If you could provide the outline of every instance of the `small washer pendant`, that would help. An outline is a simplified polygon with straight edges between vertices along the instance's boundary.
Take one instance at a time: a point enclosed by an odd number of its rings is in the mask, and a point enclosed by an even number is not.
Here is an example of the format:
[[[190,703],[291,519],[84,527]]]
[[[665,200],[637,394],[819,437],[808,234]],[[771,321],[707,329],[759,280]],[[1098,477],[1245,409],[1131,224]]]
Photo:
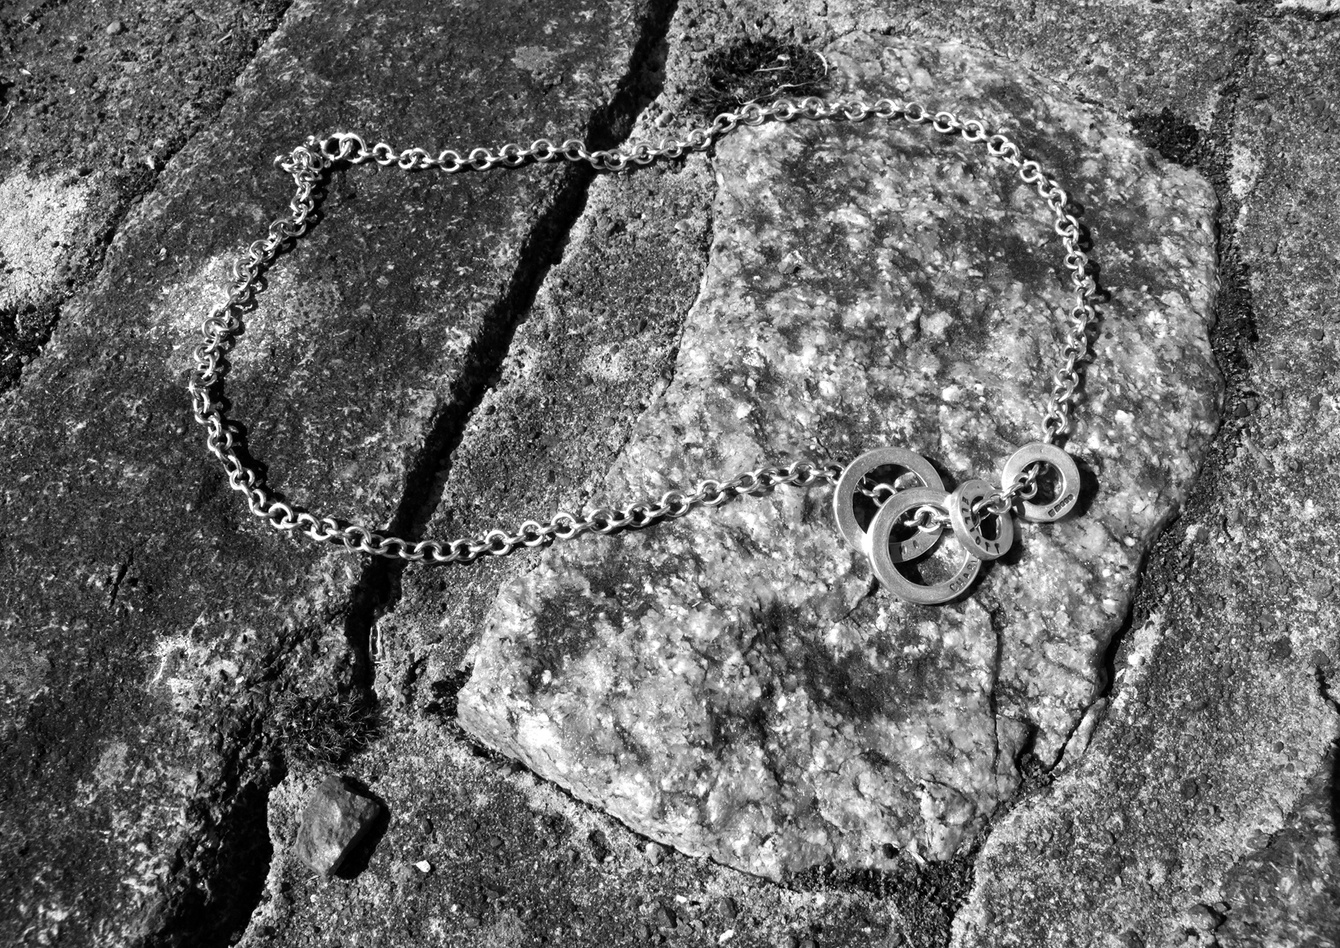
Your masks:
[[[995,560],[1011,548],[1014,538],[1014,520],[1008,511],[1000,514],[987,514],[982,521],[994,517],[997,525],[995,539],[989,538],[983,533],[981,521],[974,526],[972,508],[977,501],[996,493],[995,489],[984,480],[972,479],[961,484],[949,497],[947,504],[951,524],[956,538],[972,555],[982,560]]]
[[[1039,462],[1051,467],[1059,474],[1060,484],[1055,498],[1045,505],[1025,500],[1022,505],[1024,519],[1035,522],[1053,522],[1065,516],[1077,503],[1080,483],[1079,471],[1071,455],[1058,447],[1041,442],[1034,442],[1025,445],[1016,451],[1005,464],[1002,477],[1003,484],[1007,488],[1032,464]]]
[[[854,505],[855,496],[862,478],[881,467],[891,467],[915,476],[924,487],[943,493],[943,481],[929,462],[921,456],[904,448],[886,447],[865,452],[850,463],[843,471],[836,485],[833,498],[835,519],[840,533],[854,549],[870,555],[869,535],[857,523]],[[939,532],[919,534],[901,543],[898,554],[900,562],[913,559],[930,549],[939,538]]]
[[[913,488],[898,492],[880,508],[870,526],[870,560],[875,574],[888,591],[902,600],[923,605],[936,605],[948,602],[962,594],[976,578],[981,568],[983,560],[964,551],[962,563],[950,578],[930,585],[923,585],[912,580],[898,569],[890,547],[891,531],[909,511],[926,504],[941,506],[946,505],[946,497],[942,490],[927,488]]]

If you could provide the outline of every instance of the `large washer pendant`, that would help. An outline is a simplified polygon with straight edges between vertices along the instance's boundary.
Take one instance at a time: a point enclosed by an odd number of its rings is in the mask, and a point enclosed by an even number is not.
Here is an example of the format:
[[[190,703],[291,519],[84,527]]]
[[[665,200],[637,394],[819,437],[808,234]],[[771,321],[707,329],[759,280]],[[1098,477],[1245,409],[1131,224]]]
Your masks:
[[[869,526],[870,560],[875,574],[886,589],[903,600],[921,605],[936,605],[948,602],[958,597],[971,585],[980,571],[983,560],[963,549],[962,561],[954,574],[946,580],[929,585],[923,585],[914,581],[899,570],[891,553],[891,534],[894,527],[903,521],[906,514],[920,506],[929,504],[943,506],[947,501],[942,489],[912,488],[900,491],[882,505]]]
[[[943,481],[928,461],[912,451],[895,447],[884,447],[865,452],[850,463],[841,474],[834,492],[834,514],[839,531],[853,548],[869,555],[871,551],[870,535],[860,527],[856,519],[854,501],[861,479],[871,472],[883,467],[891,467],[913,475],[921,482],[922,487],[934,490],[943,498],[944,491]],[[901,561],[915,559],[931,548],[940,537],[938,532],[920,533],[902,543],[897,553]]]

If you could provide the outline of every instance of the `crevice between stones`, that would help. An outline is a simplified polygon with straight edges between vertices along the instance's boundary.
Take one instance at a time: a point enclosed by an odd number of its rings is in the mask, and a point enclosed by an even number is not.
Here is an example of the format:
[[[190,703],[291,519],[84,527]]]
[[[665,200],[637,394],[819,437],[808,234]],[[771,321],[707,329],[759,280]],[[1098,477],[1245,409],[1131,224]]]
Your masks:
[[[223,779],[192,804],[196,832],[172,857],[172,880],[157,909],[144,923],[137,944],[143,948],[189,945],[211,948],[235,943],[261,901],[272,855],[266,820],[269,794],[284,776],[275,737],[264,729],[264,719],[279,683],[269,674],[263,692],[229,724],[224,738]],[[422,532],[440,501],[444,476],[470,416],[492,384],[547,272],[560,260],[567,235],[580,216],[594,172],[587,167],[566,166],[554,200],[525,239],[519,255],[519,265],[503,295],[481,321],[486,328],[467,353],[461,380],[451,391],[448,406],[438,414],[409,473],[390,526],[400,535],[417,536]],[[587,123],[586,140],[592,148],[610,148],[628,134],[637,112],[640,93],[649,86],[651,55],[663,41],[678,0],[654,0],[646,9],[627,71],[610,100],[594,112]],[[367,708],[373,703],[369,643],[373,623],[397,600],[404,564],[381,559],[367,563],[351,593],[343,629],[356,661],[345,699]],[[218,816],[211,804],[222,806]]]
[[[1249,390],[1247,353],[1257,340],[1256,319],[1248,275],[1238,247],[1237,223],[1241,201],[1233,194],[1228,177],[1240,89],[1235,84],[1227,88],[1206,132],[1201,133],[1166,109],[1156,115],[1136,116],[1132,123],[1137,136],[1169,159],[1204,174],[1211,182],[1219,203],[1216,236],[1220,283],[1209,341],[1224,379],[1224,396],[1219,426],[1206,449],[1202,464],[1179,511],[1168,522],[1182,518],[1199,519],[1199,513],[1214,506],[1225,468],[1241,436],[1240,426],[1229,422],[1235,407],[1244,402]],[[1165,530],[1144,558],[1125,622],[1109,643],[1104,659],[1106,681],[1098,699],[1111,697],[1115,688],[1116,659],[1130,629],[1143,625],[1162,602],[1168,601],[1184,542],[1174,531]]]
[[[1006,622],[1001,608],[997,602],[988,609],[988,620],[994,636],[994,649],[990,679],[988,683],[988,705],[992,720],[993,736],[993,758],[991,771],[993,775],[999,773],[1000,744],[999,739],[999,704],[997,691],[1003,658],[1004,635]]]
[[[463,438],[468,422],[496,381],[517,332],[529,314],[540,287],[551,269],[561,261],[568,236],[583,212],[595,171],[586,165],[563,165],[556,195],[525,238],[518,256],[518,265],[506,288],[481,321],[483,328],[464,354],[464,368],[441,410],[433,418],[423,444],[406,477],[401,497],[388,528],[392,533],[412,539],[420,539],[441,501],[454,452]],[[628,138],[644,95],[653,98],[661,92],[653,65],[657,48],[662,46],[679,0],[651,0],[645,9],[626,70],[611,98],[592,113],[582,136],[591,149],[609,149]],[[346,640],[356,658],[355,684],[371,693],[372,665],[369,645],[374,624],[393,609],[400,596],[405,562],[380,558],[366,564],[353,590],[345,624]]]
[[[163,155],[161,165],[157,162],[128,179],[118,195],[111,203],[112,212],[91,241],[92,257],[82,282],[71,286],[54,301],[41,306],[27,317],[41,324],[40,332],[22,347],[33,351],[30,359],[11,374],[0,372],[0,403],[6,401],[21,389],[27,369],[37,362],[59,327],[65,306],[78,293],[95,282],[105,265],[106,251],[115,240],[131,211],[143,197],[151,193],[170,164],[210,127],[239,89],[236,80],[250,68],[272,37],[282,28],[294,0],[273,0],[275,6],[274,25],[268,32],[256,34],[256,45],[251,55],[222,87],[223,94],[212,113],[201,117],[193,130],[184,136],[176,149]],[[58,4],[52,3],[40,6],[53,7]]]
[[[1236,222],[1240,205],[1228,182],[1232,135],[1241,90],[1234,80],[1225,89],[1207,130],[1202,131],[1166,107],[1158,112],[1132,114],[1131,123],[1135,137],[1166,159],[1206,175],[1220,204],[1215,229],[1220,285],[1210,337],[1211,347],[1224,378],[1224,398],[1218,427],[1206,448],[1199,469],[1180,508],[1170,513],[1158,538],[1135,568],[1136,583],[1123,621],[1109,641],[1102,660],[1103,683],[1067,735],[1055,764],[1042,774],[1034,787],[1024,786],[985,827],[968,858],[968,875],[974,874],[976,854],[982,850],[994,826],[1026,796],[1051,783],[1065,761],[1065,747],[1094,706],[1113,697],[1116,687],[1116,659],[1131,629],[1143,625],[1160,604],[1168,601],[1183,541],[1166,527],[1185,517],[1194,517],[1213,505],[1238,429],[1224,422],[1232,407],[1243,399],[1248,369],[1246,354],[1256,337],[1254,308],[1246,270],[1238,250]],[[1252,38],[1231,75],[1244,75],[1256,48],[1263,13],[1252,22]]]
[[[1198,512],[1212,506],[1227,461],[1240,435],[1239,427],[1226,422],[1234,407],[1242,402],[1249,391],[1247,353],[1257,337],[1251,289],[1238,247],[1236,222],[1242,202],[1233,194],[1228,178],[1234,125],[1241,91],[1235,82],[1226,87],[1207,130],[1197,128],[1166,107],[1157,113],[1136,113],[1130,121],[1136,137],[1169,161],[1202,173],[1212,184],[1219,206],[1215,227],[1220,287],[1215,303],[1214,324],[1210,334],[1211,347],[1224,378],[1224,398],[1218,427],[1206,448],[1200,467],[1181,507],[1171,513],[1160,529],[1161,535],[1134,570],[1137,580],[1124,620],[1109,641],[1102,660],[1102,684],[1084,715],[1098,702],[1111,699],[1116,689],[1116,660],[1131,630],[1142,626],[1161,603],[1166,602],[1184,541],[1167,527],[1186,516],[1196,520]],[[1256,54],[1254,44],[1263,16],[1252,22],[1253,40],[1233,74],[1245,73],[1249,59]],[[1059,769],[1064,761],[1064,749],[1051,770]],[[1084,723],[1082,715],[1066,740]]]
[[[267,826],[269,794],[283,776],[283,769],[259,743],[261,721],[257,715],[247,715],[230,722],[220,740],[234,752],[224,755],[218,780],[208,794],[195,797],[187,806],[186,818],[193,831],[173,853],[170,864],[170,882],[141,925],[141,934],[131,943],[137,948],[222,948],[235,943],[261,900],[273,853]]]

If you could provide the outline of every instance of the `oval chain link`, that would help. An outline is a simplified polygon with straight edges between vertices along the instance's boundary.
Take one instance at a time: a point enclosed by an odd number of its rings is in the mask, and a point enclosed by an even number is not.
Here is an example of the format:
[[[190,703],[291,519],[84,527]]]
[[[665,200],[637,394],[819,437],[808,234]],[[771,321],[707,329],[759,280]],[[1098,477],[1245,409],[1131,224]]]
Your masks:
[[[465,563],[592,532],[610,534],[684,516],[697,506],[715,507],[741,496],[761,494],[783,485],[808,487],[822,480],[836,482],[842,467],[836,463],[804,460],[745,472],[728,481],[702,480],[691,491],[669,490],[658,498],[576,515],[561,510],[542,523],[529,519],[510,532],[498,528],[468,539],[411,541],[331,517],[322,517],[271,497],[259,472],[237,452],[238,428],[211,392],[226,375],[226,355],[242,325],[239,310],[253,299],[259,275],[272,263],[281,248],[305,234],[316,206],[314,194],[318,181],[337,164],[360,165],[371,161],[409,171],[435,168],[450,174],[557,161],[585,162],[598,171],[619,171],[707,149],[741,125],[758,126],[768,121],[897,119],[984,144],[989,155],[1014,167],[1022,181],[1033,186],[1055,215],[1054,232],[1061,238],[1074,295],[1060,369],[1055,373],[1041,423],[1044,442],[1055,443],[1068,429],[1096,321],[1096,285],[1077,219],[1068,211],[1068,194],[1006,135],[989,132],[982,122],[887,98],[868,103],[860,99],[827,101],[811,96],[801,100],[779,99],[768,105],[749,103],[737,111],[718,114],[707,126],[655,143],[633,139],[612,150],[589,150],[582,140],[568,139],[559,144],[543,137],[524,147],[510,142],[495,149],[477,147],[464,154],[446,148],[435,155],[420,147],[397,150],[383,141],[370,146],[356,133],[336,133],[319,140],[315,135],[274,162],[295,180],[289,215],[271,222],[265,237],[252,242],[232,267],[233,280],[225,297],[200,324],[203,341],[193,350],[194,370],[188,385],[195,421],[205,427],[208,451],[223,465],[230,487],[244,496],[251,512],[279,531],[292,532],[368,554],[414,562]],[[973,510],[977,517],[1002,510],[1036,490],[1036,466]],[[945,510],[924,505],[908,513],[906,524],[929,532],[948,522]],[[893,489],[890,485],[867,485],[863,491],[879,502]]]

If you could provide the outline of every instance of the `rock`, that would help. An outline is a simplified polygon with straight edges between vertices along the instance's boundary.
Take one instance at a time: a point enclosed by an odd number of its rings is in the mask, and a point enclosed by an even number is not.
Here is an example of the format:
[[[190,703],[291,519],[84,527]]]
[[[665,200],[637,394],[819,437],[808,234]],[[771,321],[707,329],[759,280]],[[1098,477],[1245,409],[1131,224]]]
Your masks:
[[[375,800],[358,792],[349,782],[333,775],[328,777],[313,791],[303,812],[296,844],[296,852],[299,858],[318,873],[333,874],[374,826],[382,810],[381,805]]]
[[[1334,944],[1340,937],[1334,738],[1339,724],[1331,674],[1317,666],[1340,657],[1335,601],[1317,595],[1309,579],[1338,577],[1333,529],[1340,501],[1315,489],[1315,478],[1340,456],[1340,425],[1332,405],[1314,415],[1302,392],[1334,391],[1340,360],[1307,337],[1316,325],[1333,332],[1339,313],[1312,301],[1335,300],[1339,286],[1333,260],[1340,233],[1331,221],[1315,239],[1299,239],[1292,227],[1314,207],[1337,206],[1340,182],[1327,166],[1340,144],[1335,121],[1279,122],[1280,113],[1319,116],[1335,108],[1340,66],[1332,51],[1336,27],[1289,17],[1263,26],[1259,48],[1284,52],[1288,66],[1256,75],[1243,87],[1231,145],[1236,156],[1221,218],[1226,243],[1246,248],[1236,274],[1229,262],[1224,284],[1242,287],[1223,301],[1226,325],[1245,312],[1254,323],[1251,357],[1262,369],[1241,395],[1260,395],[1258,410],[1240,426],[1225,429],[1196,491],[1205,500],[1184,513],[1183,530],[1206,538],[1185,567],[1172,556],[1153,557],[1142,579],[1142,599],[1150,618],[1133,626],[1115,656],[1110,709],[1085,756],[1041,793],[1000,819],[976,861],[974,889],[955,921],[955,948],[1084,944],[1093,931],[1133,929],[1150,947],[1182,943],[1187,905],[1224,903],[1232,907],[1215,937],[1225,946]],[[1109,845],[1073,845],[1040,859],[1040,843],[1049,827],[1102,825],[1115,813],[1125,817]],[[1194,774],[1197,793],[1185,796],[1179,782]],[[1276,560],[1284,579],[1273,576],[1263,553]],[[1287,168],[1272,159],[1283,153],[1293,157]]]
[[[1185,491],[1214,423],[1219,386],[1206,335],[1215,294],[1211,190],[1200,177],[1154,158],[1111,116],[1084,106],[1017,66],[954,46],[930,48],[852,39],[826,55],[865,96],[895,91],[998,124],[1008,115],[1024,148],[1035,152],[1089,210],[1106,285],[1132,288],[1109,302],[1070,446],[1099,486],[1082,515],[1053,526],[1022,526],[1019,555],[995,567],[968,600],[934,610],[871,594],[869,566],[834,535],[825,489],[739,501],[641,532],[556,545],[500,590],[457,708],[464,728],[652,838],[772,878],[822,863],[883,865],[885,843],[941,860],[963,850],[1020,780],[1016,760],[1026,743],[1042,762],[1053,762],[1101,688],[1105,648],[1124,618],[1140,559]],[[996,475],[1014,446],[1033,439],[1067,299],[1056,289],[1057,244],[1036,194],[995,170],[980,149],[896,125],[800,123],[735,134],[718,144],[715,243],[701,293],[687,320],[672,383],[644,414],[594,502],[637,497],[805,453],[847,458],[874,446],[897,443],[937,460],[954,480]],[[789,253],[806,261],[794,274],[778,272]]]
[[[0,856],[14,911],[0,912],[0,944],[18,943],[43,917],[57,917],[69,944],[128,943],[168,930],[190,943],[235,924],[238,898],[263,871],[248,822],[276,779],[261,763],[287,753],[273,718],[258,732],[257,709],[347,682],[349,659],[342,630],[366,563],[277,533],[247,515],[205,449],[185,399],[184,374],[200,311],[219,295],[229,262],[287,204],[291,187],[271,159],[312,132],[354,127],[428,146],[501,142],[518,131],[602,129],[639,32],[640,5],[616,2],[565,28],[558,61],[565,79],[547,93],[522,83],[496,51],[520,33],[539,38],[567,8],[522,3],[523,16],[399,1],[366,10],[300,3],[244,5],[209,19],[238,24],[231,41],[195,42],[201,19],[164,11],[175,45],[138,18],[126,24],[136,43],[110,43],[86,4],[64,5],[59,14],[84,17],[59,33],[86,36],[100,51],[99,93],[64,100],[80,121],[107,113],[97,137],[117,143],[133,124],[146,148],[159,136],[187,144],[157,180],[135,171],[115,215],[87,218],[73,233],[96,248],[99,276],[61,308],[59,336],[0,399],[0,560],[0,631],[7,653],[41,656],[49,667],[27,661],[12,704],[7,681],[0,702],[6,752],[0,769],[6,836],[30,838],[29,850]],[[383,525],[390,521],[435,424],[480,366],[461,357],[499,332],[499,302],[513,292],[574,192],[571,169],[533,168],[487,178],[381,172],[373,166],[341,172],[322,206],[332,226],[313,230],[275,267],[252,312],[227,391],[247,417],[257,454],[293,500]],[[70,123],[16,138],[13,118],[0,136],[36,183],[86,154],[58,147]],[[128,747],[124,779],[102,785],[91,779],[105,751],[122,743]],[[220,100],[208,108],[180,85],[195,68]],[[442,126],[442,83],[453,87],[451,128]],[[68,75],[44,67],[43,86],[63,89]],[[332,352],[316,341],[334,331],[351,344]],[[144,37],[155,66],[151,82],[138,59]],[[413,68],[384,73],[387,55],[413,62]],[[488,253],[443,253],[456,244],[489,246]],[[0,311],[0,362],[12,318]],[[346,265],[375,258],[375,274]],[[279,32],[257,48],[281,13]],[[368,437],[376,450],[349,452]],[[89,161],[101,170],[115,152]],[[282,680],[260,670],[283,666]]]
[[[334,873],[374,826],[383,809],[378,802],[360,793],[345,780],[333,775],[326,778],[313,792],[304,810],[296,843],[296,852],[299,858],[317,872],[328,875]]]
[[[119,20],[114,20],[106,26],[105,31],[107,35],[112,36],[120,35],[124,30],[124,24]]]

